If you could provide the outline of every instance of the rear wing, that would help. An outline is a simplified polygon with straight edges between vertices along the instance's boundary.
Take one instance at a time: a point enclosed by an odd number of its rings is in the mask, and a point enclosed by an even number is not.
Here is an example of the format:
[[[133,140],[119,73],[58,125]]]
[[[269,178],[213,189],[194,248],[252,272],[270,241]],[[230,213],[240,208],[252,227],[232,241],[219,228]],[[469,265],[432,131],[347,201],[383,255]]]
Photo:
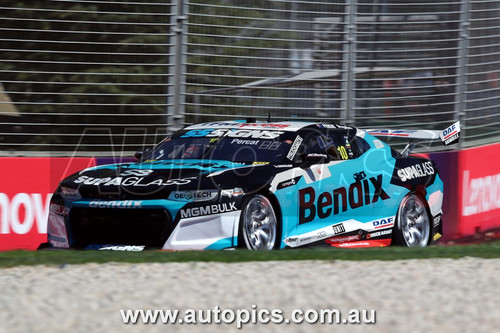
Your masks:
[[[408,130],[400,129],[396,130],[386,129],[369,129],[365,131],[371,135],[378,137],[394,137],[411,139],[410,141],[401,154],[406,155],[410,153],[419,141],[424,140],[435,140],[440,139],[445,146],[447,146],[458,142],[460,135],[460,122],[456,122],[447,128],[441,131],[429,130]]]

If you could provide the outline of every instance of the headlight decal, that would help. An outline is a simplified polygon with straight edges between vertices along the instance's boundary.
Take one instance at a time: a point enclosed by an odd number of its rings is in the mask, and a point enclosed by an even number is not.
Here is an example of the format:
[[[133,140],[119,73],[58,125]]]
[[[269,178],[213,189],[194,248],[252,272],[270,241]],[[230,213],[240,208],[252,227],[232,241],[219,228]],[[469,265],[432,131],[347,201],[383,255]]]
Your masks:
[[[68,208],[64,207],[64,206],[52,203],[50,206],[47,231],[48,237],[48,242],[53,246],[59,248],[68,248],[69,244],[65,222],[65,218],[68,214]]]
[[[80,200],[81,198],[81,196],[78,190],[79,189],[75,189],[64,186],[61,186],[60,191],[61,195],[64,199],[71,200]]]

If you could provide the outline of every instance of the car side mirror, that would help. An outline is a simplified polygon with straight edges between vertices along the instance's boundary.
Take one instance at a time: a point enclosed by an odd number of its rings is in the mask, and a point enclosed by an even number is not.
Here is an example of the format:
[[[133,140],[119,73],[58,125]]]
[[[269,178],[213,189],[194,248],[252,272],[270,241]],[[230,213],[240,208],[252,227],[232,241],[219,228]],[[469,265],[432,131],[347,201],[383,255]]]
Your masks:
[[[144,151],[137,151],[134,155],[134,159],[135,157],[137,161],[138,161],[142,160],[143,156],[144,156],[150,152],[152,150],[149,148],[145,148]]]
[[[136,151],[134,155],[134,157],[137,161],[141,160],[143,155],[143,151]]]
[[[307,153],[303,159],[303,162],[301,166],[303,168],[307,168],[311,166],[311,165],[318,164],[328,163],[330,160],[327,154],[313,153],[309,153],[308,155]]]

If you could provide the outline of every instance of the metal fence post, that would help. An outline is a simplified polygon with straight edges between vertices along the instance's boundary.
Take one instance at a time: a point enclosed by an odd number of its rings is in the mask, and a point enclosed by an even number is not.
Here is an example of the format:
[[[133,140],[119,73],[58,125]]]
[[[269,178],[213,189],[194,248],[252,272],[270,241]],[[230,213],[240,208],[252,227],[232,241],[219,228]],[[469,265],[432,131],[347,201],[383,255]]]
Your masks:
[[[463,148],[465,137],[465,116],[466,104],[467,82],[467,66],[469,42],[470,10],[470,5],[469,0],[462,0],[460,7],[460,25],[457,60],[457,77],[455,95],[455,108],[454,119],[461,122],[462,140],[459,141],[459,148]]]
[[[173,3],[172,10],[171,23],[173,27],[171,31],[175,33],[171,38],[173,46],[169,58],[169,91],[167,104],[167,132],[172,132],[183,127],[185,111],[185,72],[186,46],[187,38],[185,29],[187,18],[186,14],[187,10],[187,5],[184,0],[178,0]]]
[[[355,107],[354,103],[355,93],[355,74],[356,52],[356,17],[357,5],[355,0],[348,0],[346,5],[344,21],[344,39],[342,59],[342,70],[341,117],[346,125],[354,125],[355,119]]]

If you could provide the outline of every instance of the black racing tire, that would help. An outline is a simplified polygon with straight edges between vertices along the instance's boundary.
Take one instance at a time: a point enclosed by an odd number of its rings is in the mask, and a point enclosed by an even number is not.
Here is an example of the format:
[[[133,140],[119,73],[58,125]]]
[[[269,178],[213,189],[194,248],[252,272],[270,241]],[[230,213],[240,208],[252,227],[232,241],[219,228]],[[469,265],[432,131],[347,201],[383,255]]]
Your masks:
[[[240,218],[238,238],[238,246],[244,248],[251,250],[270,250],[279,248],[281,241],[281,224],[275,208],[269,198],[261,194],[256,194],[247,198],[242,206],[242,210]]]
[[[432,232],[431,218],[428,209],[426,201],[421,196],[416,193],[410,193],[404,197],[400,204],[396,218],[396,222],[394,228],[394,237],[395,245],[406,247],[424,247],[429,246]]]

